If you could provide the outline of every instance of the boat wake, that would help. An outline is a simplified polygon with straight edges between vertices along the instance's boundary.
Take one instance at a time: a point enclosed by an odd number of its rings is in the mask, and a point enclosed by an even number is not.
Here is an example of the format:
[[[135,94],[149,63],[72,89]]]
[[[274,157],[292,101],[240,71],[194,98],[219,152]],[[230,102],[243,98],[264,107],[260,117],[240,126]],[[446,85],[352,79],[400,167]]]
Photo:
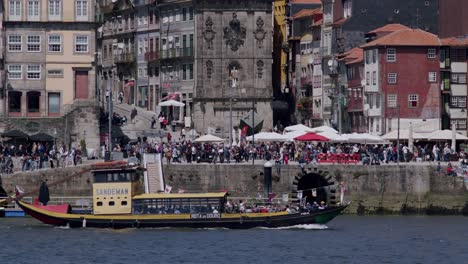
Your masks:
[[[259,227],[259,229],[278,230],[292,230],[296,229],[307,230],[323,230],[328,229],[328,226],[319,224],[303,224],[301,225],[297,225],[285,227],[270,228],[266,227]]]

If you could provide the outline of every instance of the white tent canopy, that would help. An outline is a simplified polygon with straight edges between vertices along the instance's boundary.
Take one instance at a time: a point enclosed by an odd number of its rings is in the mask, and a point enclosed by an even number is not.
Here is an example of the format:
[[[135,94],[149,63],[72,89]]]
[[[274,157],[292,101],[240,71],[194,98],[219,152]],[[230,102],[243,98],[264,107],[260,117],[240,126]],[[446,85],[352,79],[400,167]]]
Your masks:
[[[343,134],[342,136],[347,139],[349,143],[369,144],[382,144],[386,142],[381,138],[379,136],[373,135],[366,133],[353,133],[351,134]]]
[[[257,141],[264,142],[280,142],[291,141],[286,136],[273,132],[261,132],[259,133],[258,133],[253,136],[249,136],[246,138],[248,142],[249,141],[255,140],[257,143]]]
[[[292,131],[301,131],[310,132],[314,132],[311,128],[302,124],[296,124],[298,125],[289,126],[285,128],[285,131],[289,132]]]
[[[452,137],[453,135],[451,130],[445,129],[447,130],[438,130],[433,132],[428,135],[428,139],[431,140],[452,140]],[[467,140],[468,142],[468,137],[464,136],[460,134],[456,133],[456,140]]]
[[[383,139],[390,140],[397,140],[398,138],[398,130],[394,130],[382,136]],[[409,138],[410,130],[408,129],[400,129],[400,134],[399,136],[400,140],[408,140]],[[424,135],[419,133],[413,132],[413,139],[417,140],[420,139],[427,139],[427,136]]]
[[[327,138],[332,142],[347,142],[348,140],[347,138],[337,134],[330,131],[326,132],[327,131],[318,133],[316,134],[323,136]]]
[[[210,134],[209,134],[202,136],[194,140],[193,142],[224,142],[224,139],[220,138]]]
[[[185,104],[181,102],[173,100],[167,100],[169,101],[165,101],[158,104],[160,106],[173,106],[180,107],[185,106]]]
[[[338,134],[338,131],[332,128],[333,127],[325,126],[319,126],[321,127],[316,127],[312,128],[313,131],[312,132],[318,133],[323,132],[327,132],[331,133]]]

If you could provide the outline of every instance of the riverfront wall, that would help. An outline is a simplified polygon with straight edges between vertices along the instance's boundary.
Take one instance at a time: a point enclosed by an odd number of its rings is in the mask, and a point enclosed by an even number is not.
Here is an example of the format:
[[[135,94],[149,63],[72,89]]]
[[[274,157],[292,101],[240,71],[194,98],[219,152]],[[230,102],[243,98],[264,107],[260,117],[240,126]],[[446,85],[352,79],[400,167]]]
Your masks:
[[[320,165],[307,168],[304,175],[298,166],[283,166],[279,175],[273,167],[273,192],[277,194],[292,192],[305,187],[304,183],[309,178],[323,178],[325,183],[332,184],[344,182],[347,190],[344,199],[353,201],[348,212],[365,214],[380,213],[454,214],[467,213],[468,209],[468,193],[463,179],[459,177],[451,177],[435,171],[435,166],[427,164],[406,164],[398,166]],[[166,179],[166,184],[172,187],[173,192],[183,189],[187,192],[201,192],[229,190],[233,197],[256,197],[258,193],[263,193],[263,166],[259,165],[235,164],[228,165],[224,164],[213,165],[209,164],[165,165],[163,169]],[[13,190],[15,185],[22,185],[26,191],[38,190],[42,179],[47,179],[50,185],[51,196],[92,196],[91,190],[92,178],[89,172],[73,177],[89,167],[84,165],[78,167],[32,172],[20,173],[2,176],[4,188],[9,192]],[[339,197],[338,189],[335,196]],[[55,181],[60,184],[52,185]]]

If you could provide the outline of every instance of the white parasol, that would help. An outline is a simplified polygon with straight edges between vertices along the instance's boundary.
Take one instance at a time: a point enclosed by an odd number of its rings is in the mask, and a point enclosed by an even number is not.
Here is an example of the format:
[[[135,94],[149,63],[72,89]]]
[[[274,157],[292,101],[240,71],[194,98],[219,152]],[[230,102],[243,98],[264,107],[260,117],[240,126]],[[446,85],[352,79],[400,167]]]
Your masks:
[[[185,106],[185,104],[181,102],[173,100],[167,100],[169,101],[165,101],[158,104],[160,106],[173,106],[180,107]]]

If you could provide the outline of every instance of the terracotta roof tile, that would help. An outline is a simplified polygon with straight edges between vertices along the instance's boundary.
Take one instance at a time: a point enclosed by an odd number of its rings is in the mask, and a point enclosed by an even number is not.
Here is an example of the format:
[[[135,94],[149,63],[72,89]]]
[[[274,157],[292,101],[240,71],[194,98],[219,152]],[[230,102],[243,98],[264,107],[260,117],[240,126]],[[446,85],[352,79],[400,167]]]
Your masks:
[[[340,25],[347,21],[349,19],[347,18],[342,18],[338,20],[333,23],[333,25]]]
[[[312,25],[315,26],[321,26],[323,23],[323,18],[320,19],[316,21],[314,21]]]
[[[364,58],[364,53],[362,48],[356,47],[344,53],[339,55],[340,59],[339,60],[345,61],[345,64],[352,64],[362,62]]]
[[[378,46],[440,46],[441,43],[437,35],[418,29],[402,29],[389,34],[366,44],[362,45],[361,48],[364,48]]]
[[[461,47],[468,46],[468,39],[460,39],[453,37],[449,37],[451,38],[447,38],[441,39],[441,44],[444,46],[448,46]]]
[[[321,13],[321,9],[319,8],[315,8],[317,9],[303,9],[294,15],[293,18],[296,19],[304,17],[309,17],[315,15],[313,14],[317,14]]]
[[[404,29],[410,29],[410,28],[401,24],[388,24],[384,26],[373,30],[368,32],[368,34],[378,33],[385,32],[393,32]]]

